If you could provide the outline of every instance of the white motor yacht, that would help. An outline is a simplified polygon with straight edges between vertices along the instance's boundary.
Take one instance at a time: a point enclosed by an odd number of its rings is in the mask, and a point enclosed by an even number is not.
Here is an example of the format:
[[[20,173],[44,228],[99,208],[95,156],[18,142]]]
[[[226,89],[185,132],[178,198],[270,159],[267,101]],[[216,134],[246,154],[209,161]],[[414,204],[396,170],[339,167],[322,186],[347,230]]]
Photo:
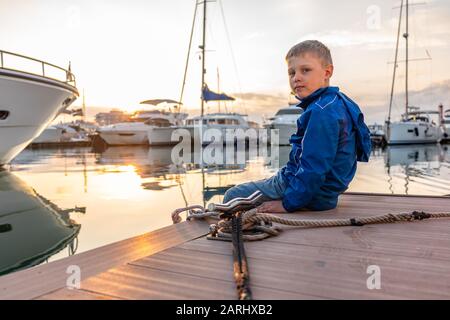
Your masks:
[[[303,112],[302,108],[294,106],[282,108],[276,113],[274,117],[269,119],[270,121],[265,127],[268,131],[268,137],[271,137],[270,130],[279,130],[279,138],[278,145],[290,145],[289,141],[291,136],[296,132],[297,128],[297,121],[300,116]],[[274,144],[277,144],[277,141],[270,141]]]
[[[30,142],[41,134],[55,118],[59,114],[72,104],[79,95],[75,85],[75,79],[71,71],[56,66],[45,62],[21,55],[0,50],[0,166],[8,163],[27,146]],[[40,73],[31,73],[27,68],[23,68],[24,62],[28,65],[34,63],[39,67]],[[17,63],[18,59],[23,64]]]
[[[148,138],[150,145],[173,145],[179,142],[176,136],[182,136],[182,133],[187,131],[192,142],[204,145],[212,143],[232,143],[250,138],[245,136],[247,130],[251,127],[243,115],[232,113],[215,113],[213,114],[207,114],[202,117],[199,116],[186,119],[185,125],[177,126],[155,127],[149,130]],[[177,129],[180,134],[175,136]],[[235,131],[241,128],[241,132]],[[256,129],[254,134],[257,134]]]
[[[206,114],[203,116],[198,116],[186,119],[186,126],[181,126],[180,129],[188,130],[191,138],[194,142],[202,145],[214,143],[221,144],[230,143],[234,143],[248,139],[250,137],[246,135],[247,131],[250,127],[244,115],[233,113],[213,113],[211,114]],[[257,139],[257,131],[253,130],[255,134],[254,138]]]
[[[161,126],[165,127],[180,124],[183,117],[187,117],[187,115],[173,112],[169,112],[157,110],[142,110],[137,112],[131,117],[129,122],[125,122],[101,127],[98,131],[102,139],[109,145],[144,145],[149,143],[147,133],[150,128]]]

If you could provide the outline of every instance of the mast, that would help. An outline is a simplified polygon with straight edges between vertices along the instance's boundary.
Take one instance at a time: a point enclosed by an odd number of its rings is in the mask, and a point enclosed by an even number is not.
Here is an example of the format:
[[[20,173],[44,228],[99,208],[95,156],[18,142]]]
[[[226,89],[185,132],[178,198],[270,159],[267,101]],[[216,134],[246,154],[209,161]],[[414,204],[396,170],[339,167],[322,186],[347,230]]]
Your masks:
[[[85,97],[84,88],[83,91],[83,95],[82,108],[83,118],[83,122],[86,122],[86,110]]]
[[[406,31],[404,35],[402,36],[405,38],[406,42],[406,69],[405,84],[406,104],[405,102],[406,116],[408,115],[409,96],[408,91],[408,75],[409,63],[408,65],[409,59],[409,50],[408,46],[409,40],[408,42],[409,34],[409,0],[406,0]]]
[[[219,69],[217,66],[217,81],[218,91],[216,92],[220,93],[220,82]],[[220,114],[221,110],[221,104],[219,99],[218,101],[218,111]]]
[[[397,37],[395,55],[394,66],[392,82],[391,88],[390,99],[389,108],[388,121],[388,128],[391,121],[391,116],[393,99],[394,91],[395,81],[398,59],[398,54],[399,42],[401,27],[401,22],[403,6],[403,0],[401,0],[400,11],[398,27],[397,33]]]
[[[203,118],[204,112],[204,106],[203,91],[205,84],[205,72],[206,74],[205,65],[205,56],[206,28],[206,18],[207,0],[203,0],[203,36],[201,50],[202,48],[202,81],[201,88],[202,92],[201,105],[201,119]]]

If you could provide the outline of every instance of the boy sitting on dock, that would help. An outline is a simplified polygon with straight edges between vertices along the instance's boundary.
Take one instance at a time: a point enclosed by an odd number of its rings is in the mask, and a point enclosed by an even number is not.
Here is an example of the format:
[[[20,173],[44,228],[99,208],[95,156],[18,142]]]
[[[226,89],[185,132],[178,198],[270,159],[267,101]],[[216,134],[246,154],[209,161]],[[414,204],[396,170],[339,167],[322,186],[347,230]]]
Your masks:
[[[332,209],[337,206],[338,196],[347,189],[355,174],[358,161],[368,162],[370,156],[371,144],[369,130],[365,124],[363,115],[358,105],[340,91],[338,87],[333,87],[329,85],[334,69],[330,51],[325,45],[318,41],[310,40],[299,43],[290,49],[286,57],[290,86],[297,99],[301,101],[297,106],[305,110],[297,121],[297,132],[291,136],[290,142],[292,146],[288,162],[275,176],[263,180],[245,183],[231,188],[225,193],[224,202],[240,197],[247,197],[257,191],[261,191],[267,201],[258,207],[258,212],[277,213],[294,212],[303,209],[318,211]]]

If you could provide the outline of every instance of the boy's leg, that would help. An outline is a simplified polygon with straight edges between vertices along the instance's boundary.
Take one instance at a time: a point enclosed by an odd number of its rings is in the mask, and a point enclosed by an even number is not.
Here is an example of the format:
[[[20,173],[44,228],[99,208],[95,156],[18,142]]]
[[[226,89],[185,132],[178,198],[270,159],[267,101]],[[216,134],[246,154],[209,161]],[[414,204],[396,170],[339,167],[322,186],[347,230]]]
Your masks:
[[[233,199],[240,197],[247,197],[257,191],[261,191],[265,197],[265,201],[282,199],[283,194],[287,186],[285,184],[282,178],[280,173],[278,173],[270,178],[252,182],[241,184],[231,188],[225,193],[223,202],[226,203]]]

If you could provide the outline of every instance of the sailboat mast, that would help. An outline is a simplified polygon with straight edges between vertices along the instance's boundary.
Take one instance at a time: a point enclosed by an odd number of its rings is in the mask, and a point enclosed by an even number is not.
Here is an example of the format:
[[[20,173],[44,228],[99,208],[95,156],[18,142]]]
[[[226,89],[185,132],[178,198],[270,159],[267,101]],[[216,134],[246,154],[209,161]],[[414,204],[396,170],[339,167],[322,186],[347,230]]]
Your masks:
[[[408,81],[409,61],[409,49],[408,45],[409,41],[408,42],[409,34],[409,0],[406,0],[406,31],[404,35],[404,37],[406,41],[406,68],[405,83],[406,101],[405,105],[406,109],[406,115],[408,115],[409,98],[408,89]]]
[[[388,132],[389,130],[389,126],[391,121],[391,117],[393,100],[395,82],[398,59],[398,53],[400,34],[401,28],[401,24],[403,9],[403,5],[404,1],[402,0],[401,1],[400,10],[398,28],[397,33],[396,46],[394,64],[393,76],[392,81],[390,97],[389,109],[388,120]]]
[[[205,54],[206,34],[206,18],[207,0],[203,0],[203,29],[202,50],[202,79],[201,90],[202,94],[201,103],[201,116],[203,119],[204,111],[204,107],[203,90],[205,86],[205,72],[206,74],[205,65]]]
[[[86,122],[86,110],[85,97],[84,88],[83,90],[83,94],[82,109],[83,117],[83,121]]]
[[[218,91],[216,92],[220,93],[220,80],[219,69],[217,66],[217,81]],[[221,110],[221,104],[219,99],[218,101],[218,111],[220,114]]]

